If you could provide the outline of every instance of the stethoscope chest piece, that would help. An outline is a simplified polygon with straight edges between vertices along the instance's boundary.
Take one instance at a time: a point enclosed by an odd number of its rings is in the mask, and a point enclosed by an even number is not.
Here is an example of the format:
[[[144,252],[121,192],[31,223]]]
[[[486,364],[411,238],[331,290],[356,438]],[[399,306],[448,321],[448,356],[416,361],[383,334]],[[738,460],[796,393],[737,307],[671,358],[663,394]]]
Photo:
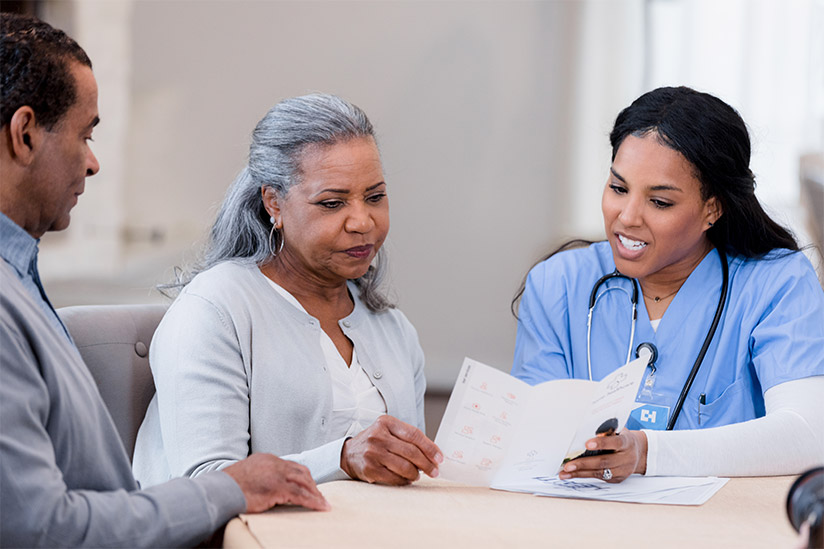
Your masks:
[[[658,352],[657,348],[653,343],[647,342],[643,342],[636,347],[635,354],[635,358],[646,358],[650,371],[645,380],[641,393],[643,397],[652,398],[652,391],[655,384],[656,364],[658,357]]]
[[[651,367],[653,374],[656,370],[656,364],[659,356],[657,348],[653,343],[643,342],[636,348],[635,354],[636,358],[647,357],[647,364]]]

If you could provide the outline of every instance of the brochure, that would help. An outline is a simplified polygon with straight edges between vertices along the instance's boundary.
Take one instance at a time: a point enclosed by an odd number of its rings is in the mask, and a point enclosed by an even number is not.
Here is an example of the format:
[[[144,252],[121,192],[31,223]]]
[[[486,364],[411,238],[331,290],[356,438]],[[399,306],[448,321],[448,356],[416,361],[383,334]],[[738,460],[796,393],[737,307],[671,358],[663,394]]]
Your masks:
[[[565,460],[577,457],[585,452],[584,443],[592,437],[613,434],[624,428],[635,401],[647,364],[646,358],[641,357],[616,370],[600,381],[566,379],[554,380],[532,386],[501,371],[468,358],[464,362],[449,401],[435,441],[443,452],[444,462],[439,466],[441,478],[473,485],[488,486],[506,489],[507,484],[521,487],[539,477],[552,477],[557,475]]]

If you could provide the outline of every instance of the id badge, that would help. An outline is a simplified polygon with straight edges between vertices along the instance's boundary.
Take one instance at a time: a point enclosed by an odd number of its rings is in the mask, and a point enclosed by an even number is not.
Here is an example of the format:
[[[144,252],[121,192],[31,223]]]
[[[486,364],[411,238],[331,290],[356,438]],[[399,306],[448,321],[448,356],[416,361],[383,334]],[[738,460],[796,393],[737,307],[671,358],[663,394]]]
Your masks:
[[[627,428],[633,430],[647,429],[652,430],[665,430],[667,425],[670,411],[670,407],[644,403],[632,411],[627,422]]]

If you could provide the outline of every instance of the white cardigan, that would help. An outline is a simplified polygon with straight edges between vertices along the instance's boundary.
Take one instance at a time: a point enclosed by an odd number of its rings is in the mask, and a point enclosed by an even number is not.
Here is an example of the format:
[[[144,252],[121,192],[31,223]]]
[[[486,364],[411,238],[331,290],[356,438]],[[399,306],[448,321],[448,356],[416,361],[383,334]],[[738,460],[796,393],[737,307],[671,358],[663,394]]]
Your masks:
[[[256,452],[268,452],[306,465],[317,482],[348,478],[339,466],[344,437],[329,432],[332,398],[331,378],[319,343],[320,321],[294,307],[270,285],[255,265],[226,261],[196,276],[181,292],[158,327],[150,346],[150,362],[157,390],[138,434],[133,465],[135,476],[146,487],[177,476],[191,476],[223,468]],[[364,371],[370,376],[387,405],[387,413],[424,430],[424,358],[415,329],[397,308],[375,314],[359,300],[357,287],[350,283],[350,292],[356,304],[352,313],[338,323],[354,345]]]

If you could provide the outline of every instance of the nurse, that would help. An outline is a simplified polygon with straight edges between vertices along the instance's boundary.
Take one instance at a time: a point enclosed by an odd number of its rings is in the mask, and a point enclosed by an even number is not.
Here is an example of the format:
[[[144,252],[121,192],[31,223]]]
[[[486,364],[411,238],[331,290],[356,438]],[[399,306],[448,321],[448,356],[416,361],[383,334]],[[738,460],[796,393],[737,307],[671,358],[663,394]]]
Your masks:
[[[793,474],[824,462],[824,301],[824,294],[809,260],[800,252],[793,236],[765,213],[754,194],[755,180],[749,168],[750,142],[745,123],[734,109],[715,97],[683,87],[657,89],[641,96],[619,114],[611,134],[612,160],[601,202],[607,241],[563,246],[531,270],[519,295],[518,328],[512,375],[533,384],[557,378],[599,379],[634,357],[639,344],[658,352],[648,369],[627,429],[616,436],[592,438],[587,450],[608,452],[567,462],[560,478],[593,477],[618,483],[632,474],[698,476],[747,476]],[[592,293],[599,279],[613,272],[621,273],[603,281]],[[594,303],[589,330],[588,317],[591,299]]]

